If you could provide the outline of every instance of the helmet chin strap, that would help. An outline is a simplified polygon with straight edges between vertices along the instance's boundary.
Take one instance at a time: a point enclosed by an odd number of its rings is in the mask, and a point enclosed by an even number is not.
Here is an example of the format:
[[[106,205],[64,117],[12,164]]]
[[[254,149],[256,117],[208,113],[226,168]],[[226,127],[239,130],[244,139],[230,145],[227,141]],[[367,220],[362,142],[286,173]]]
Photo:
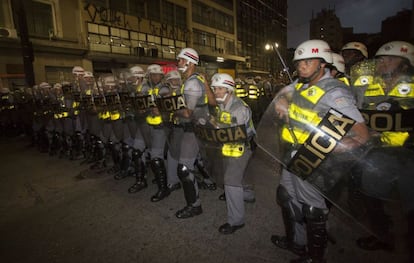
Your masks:
[[[227,97],[228,93],[226,92],[223,98],[216,98],[217,103],[222,104],[224,103]]]
[[[186,72],[188,68],[189,62],[188,62],[183,66],[185,67],[179,67],[178,70],[183,73],[185,73]]]

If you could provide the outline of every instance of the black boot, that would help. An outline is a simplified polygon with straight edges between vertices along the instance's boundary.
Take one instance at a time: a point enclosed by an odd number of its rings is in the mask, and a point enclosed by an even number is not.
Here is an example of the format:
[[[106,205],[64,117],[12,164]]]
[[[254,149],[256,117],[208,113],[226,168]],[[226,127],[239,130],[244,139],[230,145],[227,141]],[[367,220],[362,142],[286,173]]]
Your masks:
[[[214,183],[208,172],[204,164],[201,160],[201,158],[197,158],[199,159],[196,159],[195,164],[194,164],[197,168],[201,176],[201,177],[198,181],[199,190],[200,189],[205,189],[213,191],[217,189],[217,186],[215,182]]]
[[[112,160],[112,164],[111,168],[108,169],[108,173],[112,174],[116,174],[115,175],[120,172],[121,168],[121,151],[120,146],[119,144],[112,141],[108,141],[106,145],[106,147],[108,150],[110,157]]]
[[[328,213],[328,211],[324,209],[320,209],[312,206],[304,205],[303,210],[306,219],[307,241],[307,249],[308,247],[307,255],[291,261],[293,263],[299,263],[312,262],[321,263],[326,262],[325,255],[325,251],[327,246],[328,240],[328,236],[326,228],[326,224]]]
[[[132,152],[132,161],[134,168],[134,172],[136,177],[136,181],[134,185],[131,186],[128,190],[129,193],[135,193],[140,191],[148,187],[147,182],[145,178],[145,175],[146,171],[144,163],[141,158],[142,154],[142,152],[138,150],[134,149]]]
[[[122,151],[120,165],[120,172],[116,173],[114,177],[116,180],[120,180],[126,178],[128,175],[129,177],[129,169],[131,162],[130,152],[130,148],[128,144],[122,143]]]
[[[90,167],[91,170],[101,171],[102,169],[106,169],[106,159],[105,161],[106,153],[106,149],[105,145],[99,137],[98,138],[97,136],[94,144],[93,155],[94,155],[93,159],[93,163]]]
[[[288,250],[295,254],[300,256],[304,256],[306,253],[306,249],[304,245],[300,245],[295,243],[294,239],[295,235],[295,220],[294,215],[291,214],[288,208],[281,207],[282,212],[282,216],[284,224],[286,235],[287,236],[272,235],[271,238],[271,242],[278,247],[284,249]]]
[[[304,245],[300,245],[295,242],[295,234],[296,236],[295,224],[304,224],[302,211],[297,207],[293,203],[289,194],[283,186],[279,185],[277,189],[276,196],[277,201],[281,207],[282,213],[282,217],[285,229],[286,236],[274,235],[271,236],[271,242],[279,248],[285,249],[290,251],[295,254],[300,256],[304,256],[306,252],[306,249]]]
[[[155,176],[156,181],[158,186],[158,192],[154,195],[151,198],[151,202],[156,202],[160,201],[166,197],[170,195],[170,191],[167,185],[167,174],[163,159],[156,158],[152,160],[151,161],[151,167]]]

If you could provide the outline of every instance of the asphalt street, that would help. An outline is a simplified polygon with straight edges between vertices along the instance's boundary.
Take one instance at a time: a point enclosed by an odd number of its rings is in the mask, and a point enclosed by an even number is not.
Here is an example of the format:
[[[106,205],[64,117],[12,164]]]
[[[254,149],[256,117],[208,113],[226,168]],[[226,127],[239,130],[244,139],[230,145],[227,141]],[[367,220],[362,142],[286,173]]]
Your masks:
[[[259,149],[250,163],[249,174],[255,176],[256,203],[246,205],[246,226],[231,235],[223,235],[218,232],[218,227],[226,222],[226,211],[225,202],[217,199],[222,192],[220,188],[215,191],[201,190],[200,194],[202,202],[203,215],[184,220],[175,218],[175,212],[183,207],[185,203],[182,189],[174,192],[166,199],[156,203],[150,202],[150,198],[156,191],[156,185],[150,183],[148,188],[136,194],[130,194],[126,191],[134,182],[134,178],[130,177],[117,181],[110,175],[106,173],[81,179],[79,173],[88,168],[77,161],[73,161],[51,157],[28,146],[29,140],[23,136],[13,138],[0,138],[0,260],[7,263],[52,262],[60,263],[91,262],[107,263],[112,262],[171,262],[232,263],[251,262],[256,263],[287,262],[296,257],[289,252],[276,248],[270,241],[270,235],[284,232],[280,210],[275,201],[275,191],[278,181],[279,167],[272,159]],[[345,217],[340,211],[333,209],[330,215],[329,231],[336,240],[336,244],[329,243],[327,254],[328,262],[406,262],[407,256],[403,246],[399,246],[393,253],[381,251],[373,252],[363,251],[356,247],[355,240],[362,235],[366,235],[362,227]],[[149,182],[154,177],[150,173]]]

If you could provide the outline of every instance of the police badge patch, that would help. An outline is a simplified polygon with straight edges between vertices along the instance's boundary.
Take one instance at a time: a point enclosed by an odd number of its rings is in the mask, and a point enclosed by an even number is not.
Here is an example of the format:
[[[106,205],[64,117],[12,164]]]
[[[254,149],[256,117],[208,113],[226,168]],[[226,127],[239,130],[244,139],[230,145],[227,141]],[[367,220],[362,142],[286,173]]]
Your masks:
[[[398,87],[398,92],[402,95],[406,95],[410,93],[411,89],[411,87],[407,84],[400,84]]]

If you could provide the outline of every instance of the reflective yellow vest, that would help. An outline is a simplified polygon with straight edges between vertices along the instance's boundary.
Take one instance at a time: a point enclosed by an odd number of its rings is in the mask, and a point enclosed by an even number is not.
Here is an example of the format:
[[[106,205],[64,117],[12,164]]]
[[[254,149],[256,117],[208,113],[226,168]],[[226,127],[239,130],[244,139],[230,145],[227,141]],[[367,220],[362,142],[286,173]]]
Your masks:
[[[235,89],[236,87],[236,96],[240,98],[244,98],[247,97],[248,93],[245,88],[243,84],[236,84]]]
[[[257,86],[255,85],[249,85],[248,90],[248,98],[250,99],[257,100],[260,95],[260,92]]]
[[[317,126],[321,120],[318,114],[320,112],[312,110],[314,107],[325,94],[328,87],[326,84],[328,82],[324,82],[327,87],[321,87],[314,85],[307,88],[303,90],[300,90],[304,83],[297,83],[295,87],[297,93],[296,95],[298,99],[291,103],[288,110],[289,120],[290,124],[283,127],[281,136],[283,140],[292,144],[303,144],[307,139],[310,133],[309,129],[306,128],[306,125]]]
[[[151,125],[152,126],[158,126],[162,124],[162,116],[158,114],[159,115],[155,115],[150,113],[150,114],[147,115],[146,120],[147,124]],[[158,96],[159,92],[159,88],[158,87],[154,87],[148,91],[148,94],[152,96],[155,101],[155,97]]]
[[[244,154],[245,150],[245,143],[243,142],[233,142],[231,143],[224,143],[222,147],[222,154],[223,156],[236,158],[240,157]],[[217,116],[220,123],[225,124],[231,126],[232,122],[232,114],[229,112],[222,110],[219,109],[219,107],[216,107]],[[246,128],[247,136],[253,136],[253,121],[250,119],[248,124]],[[248,107],[246,103],[244,101],[237,99],[237,101],[233,102],[232,106],[231,108],[235,107],[239,107],[241,102],[243,106]]]

